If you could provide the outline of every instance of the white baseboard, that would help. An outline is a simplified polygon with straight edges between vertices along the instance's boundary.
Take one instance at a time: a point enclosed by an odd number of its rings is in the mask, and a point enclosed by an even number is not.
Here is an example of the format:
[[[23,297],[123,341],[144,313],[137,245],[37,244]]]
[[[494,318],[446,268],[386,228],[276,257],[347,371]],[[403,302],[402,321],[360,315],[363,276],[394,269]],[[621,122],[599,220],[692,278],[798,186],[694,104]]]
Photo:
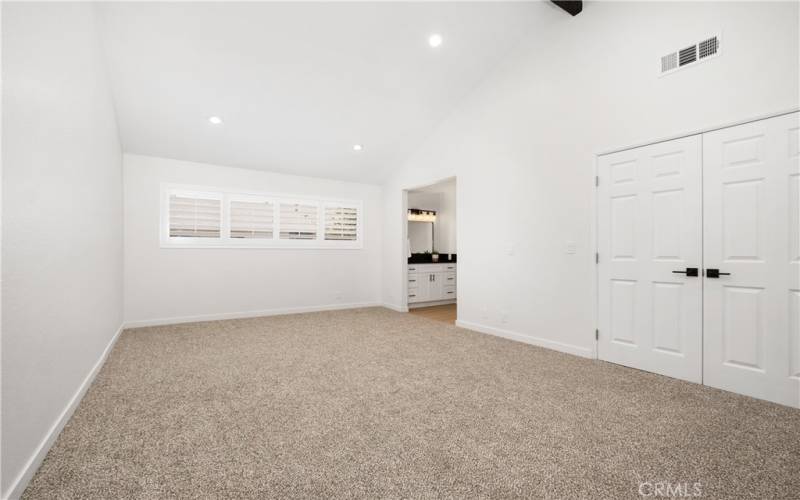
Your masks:
[[[8,491],[3,494],[2,499],[13,500],[20,498],[28,484],[38,469],[54,442],[69,420],[105,362],[125,326],[121,325],[77,390],[48,432],[22,470],[12,483]]]
[[[352,303],[297,307],[263,310],[199,315],[161,318],[146,320],[127,321],[124,326],[126,329],[144,327],[198,322],[248,318],[281,315],[338,310],[383,306],[383,304],[376,302],[367,302],[363,303]]]
[[[592,349],[545,339],[511,331],[465,321],[457,320],[456,326],[467,329],[533,345],[565,353],[587,358],[593,359],[594,357]]]
[[[408,308],[403,306],[394,304],[386,303],[381,303],[382,307],[390,309],[399,312],[408,312]]]

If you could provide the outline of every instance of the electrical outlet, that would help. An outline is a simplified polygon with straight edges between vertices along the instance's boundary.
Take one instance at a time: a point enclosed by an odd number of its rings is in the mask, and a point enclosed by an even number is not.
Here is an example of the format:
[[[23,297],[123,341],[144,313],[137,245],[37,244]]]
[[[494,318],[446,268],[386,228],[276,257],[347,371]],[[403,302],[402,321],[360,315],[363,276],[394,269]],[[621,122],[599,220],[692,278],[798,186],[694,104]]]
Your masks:
[[[577,246],[576,242],[572,241],[567,241],[565,246],[565,250],[567,254],[575,254],[577,250]]]

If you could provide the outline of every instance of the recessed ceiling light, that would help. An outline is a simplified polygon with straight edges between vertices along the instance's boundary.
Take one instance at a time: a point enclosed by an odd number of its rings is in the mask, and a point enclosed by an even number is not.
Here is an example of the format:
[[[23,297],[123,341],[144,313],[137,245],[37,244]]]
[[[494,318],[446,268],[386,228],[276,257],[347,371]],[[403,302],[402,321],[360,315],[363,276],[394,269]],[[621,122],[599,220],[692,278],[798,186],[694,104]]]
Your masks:
[[[212,116],[208,118],[209,122],[215,125],[217,125],[222,124],[222,120],[220,117],[216,116]]]
[[[353,145],[353,150],[356,151],[361,151],[363,150],[363,146],[360,144],[357,144]]]
[[[443,42],[443,37],[439,34],[431,34],[428,40],[430,46],[434,48],[439,47]]]

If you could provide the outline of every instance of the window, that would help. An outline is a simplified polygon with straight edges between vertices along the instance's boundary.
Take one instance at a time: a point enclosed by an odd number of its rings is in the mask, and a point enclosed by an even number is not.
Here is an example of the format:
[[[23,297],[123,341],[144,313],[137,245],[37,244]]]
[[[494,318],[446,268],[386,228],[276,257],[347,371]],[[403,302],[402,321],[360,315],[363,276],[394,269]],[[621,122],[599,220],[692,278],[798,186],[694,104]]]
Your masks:
[[[230,238],[263,239],[273,239],[274,212],[274,204],[267,200],[261,201],[233,200],[230,203]]]
[[[362,202],[356,201],[322,199],[276,194],[246,192],[214,188],[198,188],[164,184],[162,188],[161,247],[190,248],[314,248],[348,249],[362,248]]]
[[[325,208],[325,240],[332,241],[354,241],[357,239],[358,221],[358,209],[355,207],[346,207],[335,205],[327,205]]]
[[[318,206],[311,204],[281,202],[280,207],[280,239],[285,240],[317,240],[318,218]]]
[[[221,200],[205,197],[201,194],[185,195],[175,193],[170,195],[169,202],[169,234],[171,238],[219,238],[221,233]]]

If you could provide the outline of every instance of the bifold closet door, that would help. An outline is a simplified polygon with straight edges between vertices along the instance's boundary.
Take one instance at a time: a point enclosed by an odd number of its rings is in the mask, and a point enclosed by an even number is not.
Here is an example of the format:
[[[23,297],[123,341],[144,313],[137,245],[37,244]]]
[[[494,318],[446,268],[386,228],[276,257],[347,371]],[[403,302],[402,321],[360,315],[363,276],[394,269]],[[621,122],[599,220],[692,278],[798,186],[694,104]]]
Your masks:
[[[689,381],[702,382],[702,279],[699,275],[702,267],[701,216],[701,136],[683,138],[598,157],[598,243],[599,329],[598,352],[600,359]]]
[[[800,184],[800,114],[795,113],[703,134],[704,205],[704,258],[707,275],[704,279],[704,384],[796,407],[800,405],[800,206],[798,199]]]

